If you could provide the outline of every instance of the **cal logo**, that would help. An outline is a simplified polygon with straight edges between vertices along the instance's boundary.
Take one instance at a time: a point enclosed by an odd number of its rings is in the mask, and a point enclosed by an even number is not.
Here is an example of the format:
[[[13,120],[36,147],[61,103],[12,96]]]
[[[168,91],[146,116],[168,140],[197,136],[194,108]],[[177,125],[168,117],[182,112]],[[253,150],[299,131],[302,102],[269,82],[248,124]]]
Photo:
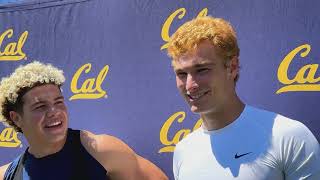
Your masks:
[[[162,45],[160,49],[162,50],[167,48],[168,47],[168,43],[170,39],[169,31],[171,26],[171,25],[176,18],[181,19],[185,16],[186,12],[186,9],[184,8],[179,8],[179,9],[175,11],[168,17],[163,25],[162,29],[161,34],[162,39],[166,42],[164,45]],[[199,13],[197,17],[202,17],[207,16],[208,10],[207,8],[203,8]]]
[[[19,37],[17,42],[11,40],[14,33],[13,29],[8,29],[0,35],[0,61],[18,61],[24,59],[26,56],[22,49],[27,39],[28,35],[28,31],[24,31]]]
[[[278,77],[279,82],[285,85],[275,92],[278,94],[286,92],[299,91],[320,91],[320,77],[315,77],[318,69],[319,64],[307,64],[302,67],[298,70],[293,78],[289,78],[288,75],[288,70],[290,67],[290,65],[295,58],[296,60],[300,54],[301,59],[302,58],[308,57],[307,56],[311,50],[311,46],[308,44],[304,44],[299,46],[286,55],[286,56],[282,61],[279,66],[277,75]]]
[[[11,148],[18,147],[20,144],[21,146],[21,141],[18,139],[17,132],[12,128],[5,128],[5,130],[4,128],[0,134],[0,147],[13,147]]]
[[[79,78],[85,74],[88,74],[91,70],[91,65],[92,64],[88,63],[78,69],[74,75],[71,82],[71,90],[74,94],[73,96],[69,98],[69,100],[82,99],[96,99],[104,97],[107,97],[106,91],[102,89],[101,85],[104,81],[107,75],[109,70],[109,66],[108,65],[104,66],[97,76],[98,77],[89,78],[84,81],[80,86],[79,83]]]
[[[173,152],[177,143],[182,139],[193,131],[197,129],[201,126],[202,122],[202,119],[199,119],[195,124],[192,130],[190,129],[182,129],[176,132],[172,139],[169,139],[168,135],[171,127],[172,127],[173,124],[179,125],[178,124],[183,122],[186,116],[186,113],[182,111],[180,111],[173,114],[173,115],[169,117],[163,125],[160,131],[160,141],[164,146],[157,152],[160,153],[169,152]]]

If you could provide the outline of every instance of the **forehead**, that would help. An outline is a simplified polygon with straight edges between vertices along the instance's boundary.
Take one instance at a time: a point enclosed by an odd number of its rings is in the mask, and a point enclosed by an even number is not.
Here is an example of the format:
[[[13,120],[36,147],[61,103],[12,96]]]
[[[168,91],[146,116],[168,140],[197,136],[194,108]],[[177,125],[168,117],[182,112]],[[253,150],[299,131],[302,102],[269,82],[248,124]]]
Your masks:
[[[209,42],[205,41],[201,43],[195,48],[195,49],[184,54],[171,62],[174,69],[188,68],[189,67],[200,66],[210,64],[216,64],[223,61],[222,60],[221,56],[218,54],[218,50]]]
[[[43,101],[49,101],[53,100],[58,97],[61,96],[61,92],[58,86],[53,84],[47,84],[43,85],[37,86],[28,91],[23,97],[24,104],[32,104],[36,102]]]

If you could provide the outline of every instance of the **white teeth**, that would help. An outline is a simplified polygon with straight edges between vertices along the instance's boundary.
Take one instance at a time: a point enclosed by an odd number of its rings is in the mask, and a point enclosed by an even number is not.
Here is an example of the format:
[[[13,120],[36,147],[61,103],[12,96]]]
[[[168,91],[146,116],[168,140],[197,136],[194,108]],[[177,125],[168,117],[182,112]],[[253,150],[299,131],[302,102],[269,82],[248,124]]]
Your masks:
[[[188,91],[187,90],[187,95],[193,99],[198,99],[199,98],[205,94],[205,92],[203,92],[198,94],[190,95],[192,94]]]
[[[63,122],[60,121],[56,121],[58,122],[54,122],[47,125],[45,126],[50,127],[59,125]]]
[[[192,99],[196,99],[200,97],[201,96],[203,95],[195,95],[190,97],[194,98]]]

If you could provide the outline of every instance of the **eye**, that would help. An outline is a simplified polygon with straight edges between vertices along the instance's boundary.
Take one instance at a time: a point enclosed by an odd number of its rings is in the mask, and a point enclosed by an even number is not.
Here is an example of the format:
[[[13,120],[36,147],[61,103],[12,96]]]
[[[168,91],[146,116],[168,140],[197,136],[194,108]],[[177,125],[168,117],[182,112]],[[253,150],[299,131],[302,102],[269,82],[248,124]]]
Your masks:
[[[62,101],[58,101],[54,104],[62,104],[64,102]]]
[[[55,105],[60,105],[58,106],[64,105],[64,101],[62,100],[58,100],[60,101],[57,101],[56,100]]]
[[[46,108],[46,106],[44,105],[41,105],[37,106],[33,109],[36,110],[42,110]]]
[[[180,78],[186,78],[188,74],[185,72],[176,72],[176,76]]]
[[[207,73],[210,69],[206,68],[205,68],[201,68],[196,71],[201,74]]]

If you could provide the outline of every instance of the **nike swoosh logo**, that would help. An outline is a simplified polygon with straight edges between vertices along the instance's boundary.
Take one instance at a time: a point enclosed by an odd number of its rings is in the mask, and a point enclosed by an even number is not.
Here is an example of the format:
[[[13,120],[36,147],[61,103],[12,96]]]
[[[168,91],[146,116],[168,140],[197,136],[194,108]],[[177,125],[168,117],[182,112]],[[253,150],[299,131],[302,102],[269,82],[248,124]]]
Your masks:
[[[234,158],[237,159],[241,157],[249,154],[253,152],[249,152],[247,153],[246,153],[238,155],[238,153],[235,154]]]

